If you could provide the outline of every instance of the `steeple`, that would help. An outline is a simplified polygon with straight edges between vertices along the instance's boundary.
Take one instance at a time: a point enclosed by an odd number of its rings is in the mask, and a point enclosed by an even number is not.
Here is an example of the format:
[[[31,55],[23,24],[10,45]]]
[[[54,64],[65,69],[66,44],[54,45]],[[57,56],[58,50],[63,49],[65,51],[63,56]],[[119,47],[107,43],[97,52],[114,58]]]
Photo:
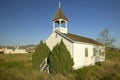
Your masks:
[[[52,20],[53,21],[60,19],[62,19],[66,21],[68,21],[66,17],[63,13],[61,9],[62,8],[59,8],[56,13]]]
[[[59,7],[57,11],[52,20],[53,24],[53,31],[57,30],[63,33],[66,33],[66,35],[68,31],[67,28],[67,23],[68,19],[67,18],[64,14],[61,9],[61,6],[59,2]]]

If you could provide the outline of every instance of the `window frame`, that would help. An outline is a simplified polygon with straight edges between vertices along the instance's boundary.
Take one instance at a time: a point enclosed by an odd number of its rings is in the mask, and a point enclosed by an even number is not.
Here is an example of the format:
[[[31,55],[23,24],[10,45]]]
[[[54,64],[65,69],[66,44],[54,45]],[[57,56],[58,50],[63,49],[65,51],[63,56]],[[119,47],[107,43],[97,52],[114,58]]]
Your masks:
[[[103,50],[99,49],[99,55],[102,55],[102,51]]]
[[[93,56],[96,56],[96,52],[97,52],[95,47],[94,49],[93,47]]]
[[[85,48],[85,57],[88,57],[88,48]]]

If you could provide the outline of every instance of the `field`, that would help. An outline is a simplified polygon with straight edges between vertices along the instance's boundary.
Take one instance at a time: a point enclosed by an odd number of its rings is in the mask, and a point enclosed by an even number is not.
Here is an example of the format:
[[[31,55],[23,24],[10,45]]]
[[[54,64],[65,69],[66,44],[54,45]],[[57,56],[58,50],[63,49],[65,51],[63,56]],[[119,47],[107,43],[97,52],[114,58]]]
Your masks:
[[[120,53],[109,53],[109,55],[107,55],[107,58],[105,62],[101,63],[96,63],[96,65],[82,68],[82,69],[77,70],[72,72],[73,73],[68,73],[68,75],[54,74],[47,74],[40,72],[36,70],[32,67],[31,58],[32,54],[0,54],[0,80],[120,80]]]
[[[54,75],[50,74],[46,74],[38,71],[36,70],[32,67],[31,58],[32,54],[0,54],[0,80],[68,80],[67,78],[60,74]]]

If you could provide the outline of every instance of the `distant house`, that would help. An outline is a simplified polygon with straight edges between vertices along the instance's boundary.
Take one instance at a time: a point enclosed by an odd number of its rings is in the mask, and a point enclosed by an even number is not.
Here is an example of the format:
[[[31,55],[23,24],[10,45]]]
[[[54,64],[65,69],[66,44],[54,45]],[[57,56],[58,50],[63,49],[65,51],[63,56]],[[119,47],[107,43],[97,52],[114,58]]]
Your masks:
[[[33,46],[28,46],[27,48],[27,52],[30,53],[34,53],[35,51],[35,46],[31,45]]]
[[[0,48],[0,54],[4,54],[4,48]]]
[[[12,53],[29,53],[25,50],[27,49],[20,49],[19,46],[16,46],[14,52]]]
[[[13,50],[12,49],[8,49],[6,46],[4,49],[4,54],[8,54],[13,53]]]
[[[100,43],[92,39],[81,36],[80,36],[73,34],[72,34],[68,32],[68,28],[67,24],[68,20],[67,18],[63,13],[60,7],[59,7],[55,15],[52,20],[53,24],[53,30],[51,34],[46,40],[46,42],[45,40],[46,44],[47,44],[52,51],[53,47],[57,44],[58,44],[62,39],[65,44],[67,48],[70,53],[71,57],[73,58],[74,64],[73,68],[76,69],[82,68],[84,66],[93,65],[96,63],[94,62],[104,61],[105,59],[105,55],[101,55],[104,51],[105,53],[105,47]]]
[[[20,49],[19,46],[16,46],[15,49],[11,49],[6,47],[3,49],[3,53],[6,54],[11,54],[24,53],[29,53],[25,50],[27,49]]]

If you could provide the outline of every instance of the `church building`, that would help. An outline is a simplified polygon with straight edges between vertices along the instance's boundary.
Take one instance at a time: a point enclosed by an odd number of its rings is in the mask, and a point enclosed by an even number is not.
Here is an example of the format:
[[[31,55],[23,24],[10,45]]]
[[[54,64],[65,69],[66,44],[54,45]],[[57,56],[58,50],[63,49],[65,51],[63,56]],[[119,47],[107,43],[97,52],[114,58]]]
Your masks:
[[[94,65],[96,61],[97,62],[100,62],[105,60],[105,55],[103,54],[105,51],[105,47],[100,43],[95,40],[85,37],[77,35],[70,33],[69,33],[67,24],[68,20],[68,19],[64,14],[61,9],[60,4],[59,7],[57,11],[52,20],[53,24],[53,30],[51,34],[46,40],[47,41],[45,41],[48,46],[50,49],[51,50],[52,50],[54,46],[60,42],[62,39],[67,48],[70,53],[70,54],[73,59],[74,64],[73,69],[77,69],[81,68],[85,66]]]

